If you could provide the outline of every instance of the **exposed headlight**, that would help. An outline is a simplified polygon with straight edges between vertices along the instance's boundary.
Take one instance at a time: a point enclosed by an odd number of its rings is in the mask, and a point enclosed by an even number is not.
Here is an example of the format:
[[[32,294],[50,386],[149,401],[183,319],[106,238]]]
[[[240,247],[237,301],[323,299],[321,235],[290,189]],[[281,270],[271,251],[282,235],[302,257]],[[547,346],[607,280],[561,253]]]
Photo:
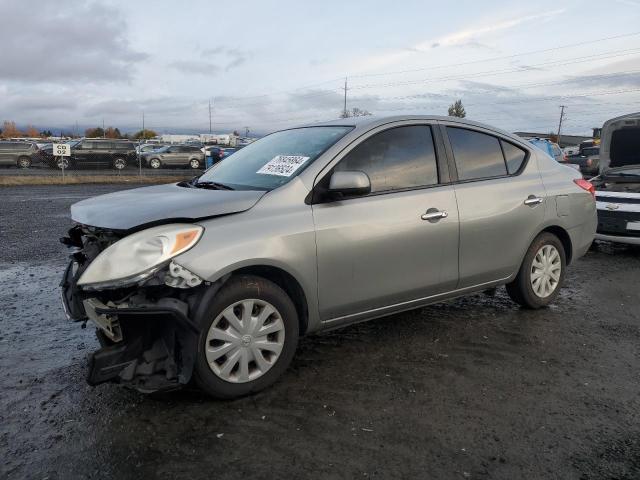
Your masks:
[[[99,254],[83,273],[78,281],[78,285],[87,290],[118,288],[139,283],[150,277],[164,266],[174,257],[192,248],[199,240],[204,230],[201,226],[190,224],[171,224],[151,228],[135,233],[120,240],[110,246]]]

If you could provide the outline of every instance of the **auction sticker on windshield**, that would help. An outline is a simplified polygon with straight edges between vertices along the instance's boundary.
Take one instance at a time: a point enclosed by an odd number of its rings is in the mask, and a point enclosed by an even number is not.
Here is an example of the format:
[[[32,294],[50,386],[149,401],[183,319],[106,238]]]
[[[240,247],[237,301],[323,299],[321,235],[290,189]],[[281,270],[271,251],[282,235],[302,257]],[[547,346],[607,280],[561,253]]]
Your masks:
[[[310,157],[305,156],[285,155],[277,155],[260,169],[255,173],[262,174],[289,177],[305,163]]]

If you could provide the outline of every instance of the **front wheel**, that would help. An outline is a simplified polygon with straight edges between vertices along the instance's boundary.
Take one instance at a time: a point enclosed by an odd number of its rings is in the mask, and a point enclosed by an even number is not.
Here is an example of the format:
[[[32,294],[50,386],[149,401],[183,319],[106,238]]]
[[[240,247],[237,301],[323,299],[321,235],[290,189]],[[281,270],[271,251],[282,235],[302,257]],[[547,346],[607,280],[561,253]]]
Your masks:
[[[543,232],[536,237],[528,249],[519,271],[514,281],[506,285],[507,291],[512,300],[526,308],[537,309],[547,306],[553,302],[558,295],[564,280],[566,263],[566,254],[561,241],[554,235],[548,232]]]
[[[18,158],[17,164],[18,168],[26,169],[31,167],[32,161],[31,163],[31,158],[26,156],[25,156]]]
[[[161,167],[161,163],[159,159],[154,158],[149,161],[149,166],[153,169],[158,169]]]
[[[200,162],[199,160],[194,158],[190,160],[189,165],[192,169],[196,169],[200,168]]]
[[[56,161],[56,165],[58,169],[68,169],[70,165],[69,159],[65,157],[61,157]]]
[[[291,362],[297,346],[299,331],[298,316],[292,301],[280,287],[265,278],[247,275],[231,278],[221,289],[206,307],[200,320],[201,332],[199,337],[194,377],[197,384],[211,396],[223,399],[231,399],[259,391],[274,383],[283,373]]]

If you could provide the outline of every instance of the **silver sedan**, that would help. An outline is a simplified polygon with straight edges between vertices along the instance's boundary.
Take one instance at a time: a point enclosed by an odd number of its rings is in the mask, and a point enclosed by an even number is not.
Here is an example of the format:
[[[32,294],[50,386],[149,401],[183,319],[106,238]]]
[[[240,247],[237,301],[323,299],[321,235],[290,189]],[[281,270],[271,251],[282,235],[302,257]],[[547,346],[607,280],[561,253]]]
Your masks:
[[[90,383],[120,382],[148,391],[176,388],[193,380],[214,397],[232,398],[255,392],[273,383],[290,364],[300,336],[431,304],[466,294],[505,286],[510,297],[525,308],[540,309],[556,300],[564,280],[567,266],[587,252],[597,227],[594,188],[574,170],[560,164],[517,136],[479,123],[447,117],[408,116],[404,117],[349,119],[273,132],[225,159],[192,181],[113,193],[80,202],[71,207],[75,225],[65,242],[76,249],[62,283],[64,304],[70,319],[95,322],[103,347],[92,355],[88,376]]]

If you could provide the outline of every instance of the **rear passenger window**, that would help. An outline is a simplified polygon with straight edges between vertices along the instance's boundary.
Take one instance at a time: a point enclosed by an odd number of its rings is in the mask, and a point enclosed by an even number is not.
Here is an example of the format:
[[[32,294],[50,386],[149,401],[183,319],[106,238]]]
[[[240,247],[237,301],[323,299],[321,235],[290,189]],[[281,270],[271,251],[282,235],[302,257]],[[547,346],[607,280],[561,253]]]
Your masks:
[[[507,168],[509,174],[513,174],[517,172],[521,167],[524,161],[526,156],[526,152],[522,149],[510,143],[505,141],[501,141],[506,162]]]
[[[371,192],[376,193],[438,184],[436,157],[431,129],[429,126],[407,126],[393,128],[374,135],[359,145],[340,161],[334,170],[339,171],[363,171],[369,176],[371,183]]]
[[[448,136],[452,147],[459,178],[461,180],[468,180],[507,175],[507,171],[499,140],[496,137],[475,131],[453,127],[447,127]]]

